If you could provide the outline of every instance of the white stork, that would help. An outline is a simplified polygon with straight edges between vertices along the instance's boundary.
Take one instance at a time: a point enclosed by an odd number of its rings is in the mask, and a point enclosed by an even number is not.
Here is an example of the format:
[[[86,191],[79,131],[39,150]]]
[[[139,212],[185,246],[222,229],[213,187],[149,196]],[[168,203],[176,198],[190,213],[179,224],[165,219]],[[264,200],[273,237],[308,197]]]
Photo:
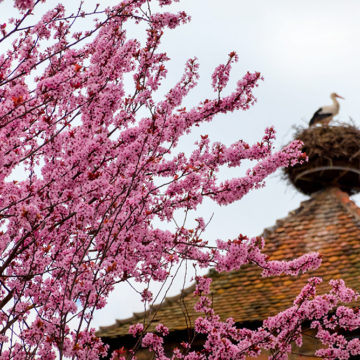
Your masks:
[[[335,99],[338,98],[344,99],[344,98],[335,93],[331,93],[330,98],[332,99],[333,103],[332,105],[324,106],[318,109],[314,114],[309,123],[309,127],[319,123],[323,125],[328,125],[335,115],[337,115],[339,111],[339,102]]]

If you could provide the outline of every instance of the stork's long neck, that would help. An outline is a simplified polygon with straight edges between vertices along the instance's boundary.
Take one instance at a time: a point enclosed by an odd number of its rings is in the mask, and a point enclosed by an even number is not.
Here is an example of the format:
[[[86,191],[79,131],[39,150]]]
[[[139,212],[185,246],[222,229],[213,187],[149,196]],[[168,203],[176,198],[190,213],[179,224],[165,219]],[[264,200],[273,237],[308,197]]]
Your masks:
[[[336,115],[339,111],[339,106],[340,106],[338,101],[337,100],[335,96],[333,96],[331,97],[335,111]]]

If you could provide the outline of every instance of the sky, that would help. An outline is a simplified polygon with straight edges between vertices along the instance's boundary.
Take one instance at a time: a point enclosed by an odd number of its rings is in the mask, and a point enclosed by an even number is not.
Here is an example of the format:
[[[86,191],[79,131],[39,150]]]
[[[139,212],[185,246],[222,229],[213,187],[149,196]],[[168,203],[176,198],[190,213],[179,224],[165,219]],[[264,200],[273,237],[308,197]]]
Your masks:
[[[251,142],[259,141],[265,127],[273,125],[277,131],[276,147],[279,148],[291,141],[295,126],[306,126],[312,115],[320,106],[330,104],[329,94],[334,91],[344,97],[337,120],[360,125],[360,69],[359,65],[360,51],[360,2],[349,0],[338,1],[328,0],[254,0],[250,1],[236,0],[183,0],[173,8],[184,9],[192,18],[192,22],[165,34],[163,45],[171,59],[167,84],[172,85],[180,76],[187,58],[197,56],[200,64],[200,83],[187,100],[189,106],[212,95],[210,75],[218,64],[226,61],[228,53],[234,50],[239,54],[239,61],[233,68],[231,87],[247,71],[260,71],[265,79],[256,90],[257,104],[250,110],[217,117],[213,122],[193,131],[180,145],[186,152],[198,138],[200,134],[208,134],[212,141],[221,141],[228,144],[241,139]],[[226,207],[219,207],[209,201],[197,211],[206,218],[214,214],[206,233],[209,240],[233,238],[241,233],[253,236],[261,234],[266,227],[270,227],[300,205],[307,197],[296,190],[284,180],[281,171],[269,177],[265,188],[253,191],[238,202]],[[143,311],[143,305],[124,287],[118,287],[109,299],[107,307],[95,314],[94,326],[113,325],[114,320],[130,317],[134,311]],[[168,295],[176,295],[181,287],[184,278],[180,275]],[[238,176],[236,172],[223,169],[223,177]],[[246,167],[239,170],[244,173]]]
[[[221,0],[183,0],[173,6],[175,10],[185,10],[192,18],[191,22],[165,34],[162,46],[172,60],[168,65],[169,74],[164,86],[164,91],[180,79],[187,58],[196,56],[200,64],[200,78],[198,87],[192,91],[185,104],[189,107],[206,98],[213,96],[211,85],[211,74],[214,68],[227,60],[227,54],[234,50],[239,54],[239,62],[234,66],[229,87],[229,92],[246,71],[260,71],[265,79],[254,92],[258,100],[251,110],[216,117],[212,123],[204,125],[184,138],[179,146],[181,151],[190,151],[194,142],[203,134],[208,134],[211,140],[230,144],[240,139],[252,143],[260,140],[266,127],[274,126],[278,134],[274,145],[279,149],[291,141],[295,126],[306,126],[313,113],[321,106],[332,103],[329,96],[332,91],[344,97],[337,120],[348,123],[353,122],[360,127],[360,69],[359,65],[360,51],[360,2],[356,0]],[[298,192],[284,180],[281,171],[268,178],[265,188],[251,192],[238,202],[226,207],[220,207],[209,201],[198,209],[198,214],[207,219],[214,215],[205,233],[208,240],[235,238],[240,233],[252,236],[260,235],[265,228],[273,226],[277,220],[286,216],[288,212],[298,207],[307,197]],[[128,286],[120,286],[114,290],[105,308],[95,313],[94,327],[113,324],[115,320],[130,317],[133,312],[144,310],[139,298]],[[222,169],[222,179],[244,174],[247,168],[245,163],[241,169]],[[184,277],[182,271],[167,295],[176,295],[183,284]],[[129,37],[141,37],[140,29],[132,27],[129,31]],[[9,11],[10,0],[6,0],[0,4],[0,11]],[[360,196],[353,198],[360,205]],[[105,0],[100,3],[110,3],[115,1]],[[95,5],[95,0],[87,3]],[[191,280],[188,275],[186,285]]]
[[[246,112],[239,112],[215,118],[213,122],[193,131],[179,146],[188,150],[201,134],[208,134],[212,141],[221,141],[228,144],[241,139],[251,142],[259,141],[265,127],[273,125],[277,132],[276,148],[284,146],[291,140],[294,133],[294,126],[306,126],[312,115],[320,106],[331,104],[330,93],[335,91],[346,99],[341,101],[340,112],[336,119],[342,122],[360,124],[360,69],[359,65],[360,51],[360,2],[349,0],[338,1],[328,0],[254,0],[250,1],[236,0],[182,0],[175,8],[184,9],[192,18],[191,22],[165,35],[163,45],[171,58],[168,81],[169,86],[179,79],[186,59],[195,56],[200,60],[200,79],[198,87],[191,93],[187,101],[189,105],[212,95],[210,75],[218,64],[226,61],[228,53],[234,50],[239,54],[239,62],[234,66],[230,88],[247,71],[260,71],[265,79],[256,90],[257,104]],[[241,233],[253,236],[261,234],[266,227],[270,227],[300,205],[307,197],[296,190],[284,180],[281,171],[268,178],[265,188],[251,192],[238,202],[226,207],[219,207],[209,201],[197,211],[206,218],[214,214],[206,233],[209,240],[233,238]],[[143,311],[142,305],[132,293],[128,294],[126,288],[118,287],[109,299],[107,307],[95,314],[94,325],[110,325],[117,319],[127,318],[135,311]],[[181,287],[183,279],[181,274],[168,294],[176,295]],[[232,171],[223,168],[223,177],[238,176],[239,169]],[[360,196],[354,198],[360,206]]]

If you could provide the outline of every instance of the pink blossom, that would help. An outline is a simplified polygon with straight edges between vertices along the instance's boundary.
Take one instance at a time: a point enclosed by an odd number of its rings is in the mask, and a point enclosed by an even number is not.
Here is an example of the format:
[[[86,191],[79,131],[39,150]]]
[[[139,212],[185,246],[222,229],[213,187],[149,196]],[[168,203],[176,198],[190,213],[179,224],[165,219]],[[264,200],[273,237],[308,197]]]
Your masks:
[[[15,0],[15,6],[19,9],[23,10],[32,8],[34,5],[34,4],[33,0]]]
[[[229,146],[212,140],[204,133],[187,156],[176,149],[182,136],[219,115],[250,108],[256,101],[253,91],[263,77],[257,72],[246,72],[225,96],[222,91],[228,86],[232,67],[237,60],[236,52],[229,53],[227,62],[216,67],[210,80],[217,95],[185,107],[184,102],[199,80],[199,64],[196,58],[187,59],[182,75],[161,99],[157,93],[166,78],[169,58],[161,47],[163,33],[191,20],[185,12],[171,13],[172,0],[125,0],[104,10],[101,4],[87,13],[79,1],[78,12],[70,16],[62,4],[41,14],[41,1],[13,0],[20,17],[0,25],[0,31],[11,43],[7,52],[1,55],[0,160],[0,254],[0,290],[1,358],[23,359],[29,357],[47,359],[65,358],[98,359],[109,351],[91,327],[94,312],[104,307],[116,284],[132,280],[142,286],[141,298],[146,304],[154,298],[148,287],[151,281],[165,282],[175,264],[190,260],[199,268],[213,267],[218,271],[241,270],[242,266],[250,263],[260,267],[264,276],[295,275],[315,269],[321,264],[321,257],[313,252],[288,261],[269,259],[263,251],[265,243],[263,238],[240,235],[231,240],[218,239],[215,246],[210,246],[204,236],[206,223],[199,213],[193,226],[180,225],[172,232],[157,224],[173,220],[175,214],[197,210],[206,198],[224,206],[238,201],[250,191],[264,186],[267,177],[281,167],[294,165],[308,160],[297,140],[274,152],[275,129],[268,127],[253,145],[239,139]],[[326,358],[344,358],[359,354],[359,342],[347,339],[335,330],[351,331],[359,328],[359,312],[351,307],[352,302],[358,300],[358,294],[339,280],[331,282],[332,291],[324,295],[317,295],[316,289],[320,279],[312,278],[287,310],[265,321],[258,330],[238,329],[233,319],[220,319],[214,310],[210,295],[211,277],[198,277],[194,295],[199,297],[195,306],[200,316],[194,323],[195,332],[205,337],[202,352],[195,351],[190,341],[173,355],[183,359],[243,359],[260,355],[263,350],[271,351],[277,359],[285,358],[293,343],[302,344],[302,325],[308,321],[325,347],[317,353]],[[144,323],[131,326],[129,334],[140,338],[138,343],[152,351],[156,359],[166,359],[163,337],[170,331],[163,324],[156,325],[156,333],[147,333],[147,318]],[[253,163],[244,176],[219,181],[216,174],[224,167],[240,167],[248,159]],[[130,20],[146,28],[144,42],[125,31]],[[95,23],[84,21],[80,30],[72,25],[92,16],[100,16]],[[120,347],[111,357],[123,359],[125,350]],[[24,179],[12,180],[18,169],[23,169]],[[154,2],[160,6],[158,13],[150,12]]]
[[[143,324],[137,323],[139,324],[131,325],[129,329],[129,334],[133,335],[135,337],[142,333],[144,329],[144,328]]]
[[[156,330],[161,336],[165,336],[169,334],[169,329],[165,326],[163,324],[159,324],[156,326]]]

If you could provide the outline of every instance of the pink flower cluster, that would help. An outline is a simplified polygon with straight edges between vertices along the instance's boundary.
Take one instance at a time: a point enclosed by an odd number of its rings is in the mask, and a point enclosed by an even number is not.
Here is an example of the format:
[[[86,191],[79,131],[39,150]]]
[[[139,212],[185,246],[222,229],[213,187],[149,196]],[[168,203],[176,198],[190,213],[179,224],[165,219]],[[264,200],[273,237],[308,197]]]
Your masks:
[[[144,328],[143,324],[137,323],[139,324],[137,324],[130,326],[129,330],[129,334],[133,335],[135,337],[139,335],[143,332]]]
[[[34,1],[32,0],[15,0],[15,5],[18,9],[22,10],[31,9],[34,5]]]

